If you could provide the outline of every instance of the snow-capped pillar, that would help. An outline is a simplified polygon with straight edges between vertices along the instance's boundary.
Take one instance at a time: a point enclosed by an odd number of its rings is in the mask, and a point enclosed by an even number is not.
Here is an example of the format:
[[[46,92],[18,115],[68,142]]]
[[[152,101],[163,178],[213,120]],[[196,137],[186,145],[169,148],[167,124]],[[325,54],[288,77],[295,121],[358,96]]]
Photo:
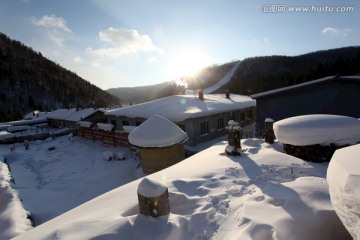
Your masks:
[[[225,150],[226,153],[230,155],[241,155],[241,142],[242,130],[239,124],[239,123],[236,122],[232,120],[231,119],[228,123],[228,126],[226,127],[228,134],[228,144]]]
[[[170,214],[170,207],[168,189],[166,185],[156,180],[150,179],[145,177],[140,183],[137,190],[139,205],[140,214],[147,216],[158,217]]]
[[[274,120],[270,118],[266,118],[265,121],[265,142],[272,144],[274,143],[275,136],[273,128]]]

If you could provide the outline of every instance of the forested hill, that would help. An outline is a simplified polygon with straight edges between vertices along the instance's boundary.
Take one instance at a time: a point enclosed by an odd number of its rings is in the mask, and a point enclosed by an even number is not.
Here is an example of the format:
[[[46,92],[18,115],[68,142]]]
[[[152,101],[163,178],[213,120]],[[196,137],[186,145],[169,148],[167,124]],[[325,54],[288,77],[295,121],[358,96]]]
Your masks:
[[[113,95],[118,97],[127,104],[144,102],[177,94],[182,94],[185,92],[186,88],[192,90],[204,89],[211,86],[215,84],[230,71],[233,66],[234,66],[235,62],[232,62],[224,64],[218,65],[213,65],[199,70],[197,74],[193,76],[187,76],[177,80],[178,81],[170,81],[158,84],[148,86],[134,87],[123,87],[108,89],[107,91]]]
[[[36,109],[43,111],[49,111],[60,108],[79,107],[89,107],[95,105],[95,107],[105,107],[114,104],[120,104],[119,99],[102,90],[94,85],[76,75],[76,73],[69,71],[55,63],[42,56],[42,54],[34,51],[20,42],[9,38],[0,32],[0,81],[1,85],[0,92],[0,122],[20,119],[23,115]]]
[[[229,92],[240,94],[252,94],[301,83],[312,80],[334,75],[356,75],[360,73],[360,47],[346,47],[342,48],[318,51],[297,56],[273,56],[253,57],[242,60],[237,70],[229,82],[214,92],[219,93],[225,92],[228,88]],[[155,85],[130,88],[116,88],[107,90],[112,94],[119,97],[127,103],[136,103],[143,102],[175,94],[183,93],[185,90],[184,86],[191,90],[205,89],[215,84],[219,81],[230,71],[237,61],[219,65],[213,65],[200,70],[196,75],[184,77],[181,79],[184,85],[178,85],[173,81]]]
[[[341,48],[314,52],[302,55],[290,57],[288,56],[272,56],[248,58],[242,61],[230,82],[217,91],[222,92],[228,89],[233,93],[244,94],[252,94],[301,83],[308,81],[317,79],[328,76],[339,75],[355,75],[360,74],[360,47],[347,47]]]

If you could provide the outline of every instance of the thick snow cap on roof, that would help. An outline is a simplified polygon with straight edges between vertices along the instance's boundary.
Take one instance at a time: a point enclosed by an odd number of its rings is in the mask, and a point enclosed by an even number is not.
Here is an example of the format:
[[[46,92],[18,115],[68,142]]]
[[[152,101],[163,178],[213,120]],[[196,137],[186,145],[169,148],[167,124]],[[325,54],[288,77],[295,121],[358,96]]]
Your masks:
[[[321,114],[317,114],[313,115],[304,115],[285,119],[274,123],[274,132],[277,138],[281,143],[294,145],[298,146],[302,146],[318,144],[327,145],[331,143],[338,145],[354,144],[360,141],[360,121],[355,118],[345,116]]]
[[[203,101],[199,99],[198,95],[178,95],[170,96],[144,103],[128,107],[108,111],[104,115],[117,116],[126,116],[130,118],[134,118],[138,117],[147,119],[148,118],[155,114],[162,116],[171,121],[176,122],[180,122],[190,118],[194,118],[204,116],[241,109],[248,107],[252,107],[256,105],[256,101],[247,96],[231,94],[229,99],[225,97],[225,94],[206,94]]]
[[[143,147],[167,147],[179,143],[187,141],[188,137],[186,133],[174,123],[158,115],[153,115],[130,133],[128,137],[131,144],[136,146]]]

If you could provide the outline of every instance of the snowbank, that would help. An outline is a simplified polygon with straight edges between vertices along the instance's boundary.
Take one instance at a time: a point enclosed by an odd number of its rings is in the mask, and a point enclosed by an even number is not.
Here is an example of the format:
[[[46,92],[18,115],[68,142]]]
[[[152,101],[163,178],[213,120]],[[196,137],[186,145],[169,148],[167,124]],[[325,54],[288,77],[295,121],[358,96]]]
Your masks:
[[[137,190],[142,179],[131,182],[106,193],[47,222],[19,236],[14,239],[51,239],[55,238],[68,239],[201,239],[276,239],[280,240],[321,239],[351,239],[332,207],[325,177],[327,164],[311,164],[277,151],[273,147],[282,148],[276,141],[272,146],[259,139],[246,139],[241,141],[244,151],[242,155],[237,157],[224,155],[225,142],[220,143],[173,166],[152,174],[150,178],[165,183],[168,188],[171,211],[169,215],[157,218],[146,217],[139,214]],[[90,188],[97,187],[98,182],[94,182]]]
[[[100,129],[104,130],[105,131],[112,131],[114,127],[114,125],[110,124],[101,123],[97,123],[97,127]]]
[[[18,194],[11,186],[11,178],[10,173],[6,164],[0,162],[0,239],[9,239],[27,231],[32,228],[30,220],[26,218],[28,217],[27,213],[24,209],[20,199],[19,200]]]
[[[15,135],[9,132],[5,131],[0,131],[0,140],[4,140],[6,139],[13,138]]]
[[[343,148],[336,151],[331,160],[329,166],[327,173],[327,179],[329,183],[331,201],[337,213],[345,226],[349,231],[354,239],[360,239],[360,161],[359,157],[360,149],[360,144],[354,146]]]
[[[317,114],[315,115],[306,115],[289,118],[275,122],[273,128],[277,139],[282,143],[298,146],[315,145],[315,144],[328,145],[332,143],[339,146],[349,144],[354,144],[360,141],[360,120],[350,117],[334,115]]]
[[[92,123],[87,121],[80,121],[79,124],[80,127],[84,127],[89,128],[92,126]]]
[[[171,146],[175,144],[187,141],[188,137],[186,133],[182,130],[174,123],[158,115],[153,115],[130,133],[128,139],[129,137],[129,142],[133,145],[141,147],[166,147]]]

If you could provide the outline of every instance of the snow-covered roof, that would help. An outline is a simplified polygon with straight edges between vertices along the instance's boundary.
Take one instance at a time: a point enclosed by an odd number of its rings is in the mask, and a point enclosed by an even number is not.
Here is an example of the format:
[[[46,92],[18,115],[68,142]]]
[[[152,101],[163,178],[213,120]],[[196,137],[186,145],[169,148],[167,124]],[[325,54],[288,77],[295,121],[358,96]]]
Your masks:
[[[187,141],[188,137],[186,133],[174,123],[158,115],[153,115],[144,122],[130,133],[128,137],[131,144],[136,146],[143,147],[166,147],[183,142]]]
[[[176,95],[163,98],[141,104],[123,108],[108,111],[104,115],[117,116],[125,116],[130,118],[134,118],[138,117],[147,119],[154,114],[157,114],[173,122],[180,122],[190,118],[194,118],[204,116],[230,111],[237,110],[242,108],[251,107],[256,105],[256,101],[246,96],[231,94],[229,99],[225,98],[225,94],[206,94],[203,101],[199,99],[197,95]]]
[[[337,145],[354,144],[360,141],[360,121],[355,118],[345,116],[321,114],[315,114],[313,115],[305,115],[288,118],[275,122],[273,127],[275,135],[281,143],[294,145],[298,146],[302,146],[318,144],[322,144],[326,145],[332,143]]]
[[[270,95],[279,93],[294,89],[300,88],[311,85],[316,84],[322,83],[328,81],[338,80],[342,81],[355,80],[360,81],[360,76],[343,76],[339,77],[335,76],[330,76],[328,77],[327,77],[311,81],[286,87],[276,89],[259,93],[251,95],[250,97],[255,99]]]
[[[75,108],[71,109],[59,109],[51,112],[47,114],[47,118],[50,119],[62,120],[73,121],[79,121],[85,118],[98,111],[100,111],[104,112],[104,110],[100,109],[89,108],[76,110]]]

